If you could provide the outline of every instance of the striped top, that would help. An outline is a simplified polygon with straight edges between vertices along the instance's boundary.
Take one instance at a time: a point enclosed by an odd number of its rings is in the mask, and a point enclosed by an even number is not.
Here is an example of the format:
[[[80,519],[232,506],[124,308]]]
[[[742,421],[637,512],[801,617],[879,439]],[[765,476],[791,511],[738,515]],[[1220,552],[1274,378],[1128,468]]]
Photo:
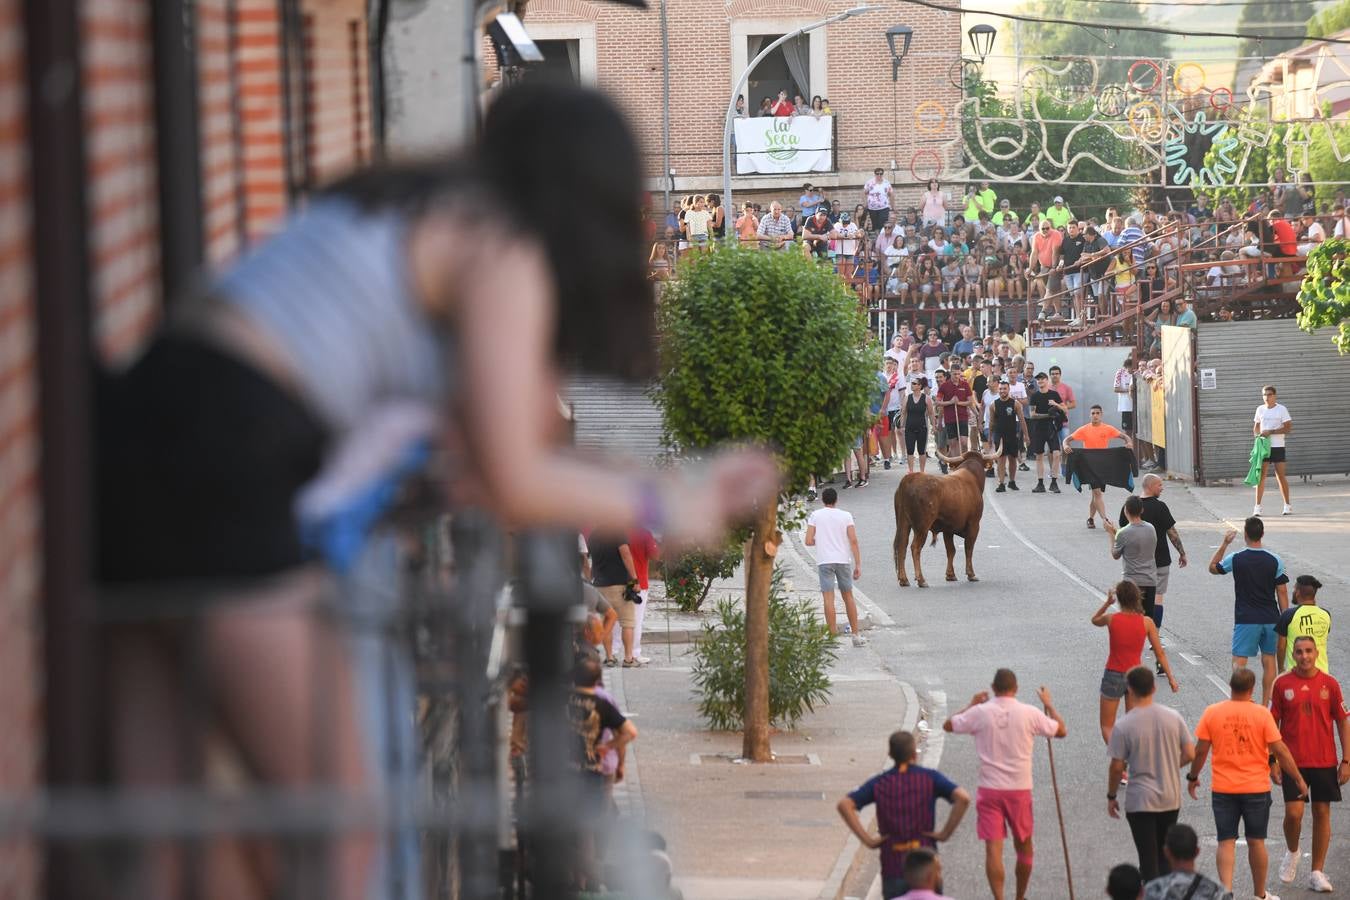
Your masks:
[[[352,200],[323,196],[292,217],[281,232],[252,249],[218,279],[213,292],[249,316],[287,351],[305,400],[334,432],[345,432],[356,426],[372,406],[392,399],[417,400],[436,406],[445,398],[448,367],[446,337],[424,313],[407,282],[406,216],[393,210],[363,211]]]
[[[881,871],[884,878],[900,877],[903,873],[904,856],[911,850],[921,847],[935,848],[935,842],[921,833],[935,830],[936,798],[941,798],[951,802],[957,785],[937,770],[910,765],[902,769],[894,767],[870,779],[848,796],[859,810],[875,802],[878,831],[886,840],[881,846]]]

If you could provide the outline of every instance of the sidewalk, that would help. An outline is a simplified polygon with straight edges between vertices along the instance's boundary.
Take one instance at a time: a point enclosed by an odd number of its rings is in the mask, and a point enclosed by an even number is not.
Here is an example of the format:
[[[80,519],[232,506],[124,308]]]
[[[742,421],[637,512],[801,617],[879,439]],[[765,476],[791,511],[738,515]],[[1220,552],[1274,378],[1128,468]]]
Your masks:
[[[1306,482],[1299,478],[1291,479],[1290,486],[1294,514],[1287,517],[1279,515],[1282,504],[1277,483],[1269,477],[1263,504],[1267,539],[1279,545],[1280,554],[1291,568],[1316,572],[1319,579],[1328,584],[1350,585],[1350,564],[1345,551],[1350,542],[1350,478],[1343,476],[1322,476]],[[1254,490],[1235,480],[1232,484],[1201,487],[1186,485],[1184,489],[1217,520],[1240,531],[1246,518],[1251,515],[1254,502]]]
[[[877,873],[877,854],[862,849],[833,809],[841,796],[886,767],[886,740],[898,728],[914,729],[920,710],[914,690],[894,677],[871,646],[856,648],[841,640],[828,703],[805,716],[794,731],[773,735],[774,764],[752,765],[739,762],[741,734],[709,731],[699,716],[690,678],[694,645],[686,642],[664,644],[664,609],[654,585],[642,641],[654,663],[640,670],[606,669],[606,679],[641,734],[630,753],[629,778],[615,795],[623,812],[641,817],[667,839],[679,887],[688,900],[811,900],[865,895]],[[793,597],[821,602],[812,567],[787,543],[778,561],[785,569]],[[670,636],[696,634],[707,616],[671,615]],[[717,584],[705,607],[719,596],[744,597],[738,583]]]

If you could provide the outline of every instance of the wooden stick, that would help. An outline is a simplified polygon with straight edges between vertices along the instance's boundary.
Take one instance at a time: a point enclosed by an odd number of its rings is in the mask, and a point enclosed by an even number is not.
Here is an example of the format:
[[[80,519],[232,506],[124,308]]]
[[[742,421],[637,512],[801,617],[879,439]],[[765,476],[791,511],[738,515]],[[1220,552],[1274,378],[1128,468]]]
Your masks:
[[[1074,900],[1074,891],[1071,866],[1061,805],[1060,794],[1058,788],[1053,749],[1053,740],[1047,736],[1047,744],[1049,752],[1049,759],[1055,802],[1059,825],[1059,829],[1064,856],[1068,886],[1068,894],[1069,900]]]

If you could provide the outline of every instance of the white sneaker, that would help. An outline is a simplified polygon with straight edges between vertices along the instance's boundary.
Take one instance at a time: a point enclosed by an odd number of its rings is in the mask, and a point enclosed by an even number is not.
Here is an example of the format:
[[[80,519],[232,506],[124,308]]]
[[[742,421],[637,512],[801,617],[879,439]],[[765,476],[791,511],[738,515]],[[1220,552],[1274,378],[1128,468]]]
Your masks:
[[[1253,511],[1252,515],[1258,517],[1262,515],[1262,507],[1259,503],[1254,505]]]
[[[1322,872],[1318,870],[1314,870],[1310,873],[1309,882],[1309,889],[1314,892],[1329,893],[1334,890],[1332,884],[1326,875]]]
[[[1282,515],[1288,516],[1293,514],[1293,510],[1291,504],[1284,504],[1282,512]]]
[[[1296,876],[1300,860],[1301,855],[1299,851],[1291,851],[1286,848],[1279,870],[1279,878],[1282,883],[1289,884],[1293,882]]]
[[[1264,895],[1259,897],[1254,897],[1254,900],[1281,900],[1278,896],[1268,891]]]
[[[852,643],[854,647],[863,647],[867,645],[867,639],[860,634],[855,634],[852,638]]]

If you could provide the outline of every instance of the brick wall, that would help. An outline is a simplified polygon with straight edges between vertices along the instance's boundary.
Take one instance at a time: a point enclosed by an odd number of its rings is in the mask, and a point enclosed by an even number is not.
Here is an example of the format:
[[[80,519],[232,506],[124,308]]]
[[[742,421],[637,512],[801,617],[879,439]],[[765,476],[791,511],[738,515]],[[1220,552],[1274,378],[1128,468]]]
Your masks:
[[[304,73],[303,110],[306,138],[305,155],[311,184],[322,185],[370,160],[371,147],[368,108],[368,81],[364,4],[358,0],[337,3],[308,0],[304,3]]]
[[[898,164],[892,179],[898,186],[910,180],[910,161],[922,147],[947,152],[942,145],[956,135],[949,116],[937,135],[918,134],[913,125],[916,105],[933,99],[950,111],[960,92],[949,80],[948,69],[963,47],[960,16],[917,7],[899,0],[878,0],[879,10],[826,28],[828,85],[826,93],[838,115],[838,175],[822,173],[781,177],[781,187],[756,178],[761,190],[737,190],[745,196],[796,196],[803,179],[832,188],[858,188],[876,165]],[[680,0],[667,3],[671,91],[670,105],[672,165],[677,171],[677,188],[709,190],[720,184],[723,118],[731,84],[732,21],[743,19],[821,19],[855,5],[851,0]],[[597,84],[624,105],[642,142],[653,188],[660,188],[662,136],[662,65],[659,11],[655,2],[645,11],[581,0],[529,0],[525,26],[595,23]],[[892,119],[891,59],[883,31],[899,22],[911,25],[916,33],[896,88],[898,130]],[[902,203],[917,197],[921,188],[900,190]],[[495,65],[487,65],[486,78],[495,76]]]
[[[21,792],[31,789],[38,780],[42,726],[38,664],[37,584],[40,565],[36,401],[37,382],[32,274],[29,262],[27,167],[22,9],[18,0],[0,0],[0,723],[0,792]],[[20,900],[34,895],[38,859],[31,845],[0,842],[0,900]]]

